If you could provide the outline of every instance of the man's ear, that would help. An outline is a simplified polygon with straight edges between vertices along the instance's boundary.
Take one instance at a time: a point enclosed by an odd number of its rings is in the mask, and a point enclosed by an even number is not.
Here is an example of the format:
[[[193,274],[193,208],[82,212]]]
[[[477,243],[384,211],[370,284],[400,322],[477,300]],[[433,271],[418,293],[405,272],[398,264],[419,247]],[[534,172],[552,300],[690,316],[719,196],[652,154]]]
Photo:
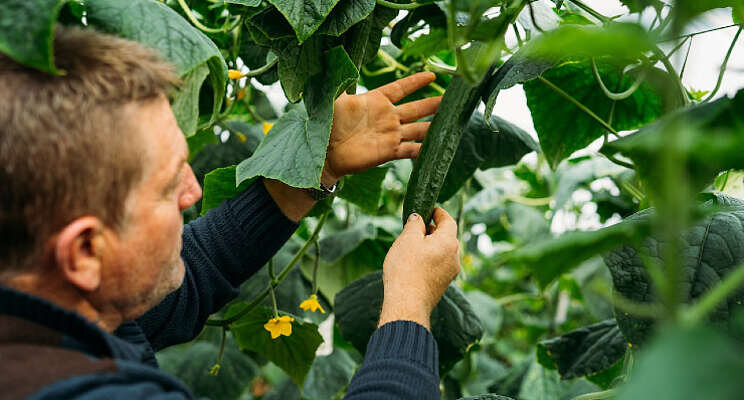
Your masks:
[[[57,268],[67,281],[82,290],[90,292],[95,290],[99,287],[103,270],[104,256],[107,250],[107,242],[104,238],[105,226],[99,218],[88,216],[76,219],[67,225],[58,233],[54,247],[54,256]]]

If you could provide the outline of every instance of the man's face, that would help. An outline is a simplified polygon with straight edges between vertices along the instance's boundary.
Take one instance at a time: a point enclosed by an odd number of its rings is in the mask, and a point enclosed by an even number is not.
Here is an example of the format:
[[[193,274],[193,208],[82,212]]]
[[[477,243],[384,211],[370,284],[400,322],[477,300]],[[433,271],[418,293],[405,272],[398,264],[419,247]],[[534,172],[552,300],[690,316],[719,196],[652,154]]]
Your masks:
[[[141,149],[145,162],[142,180],[132,191],[127,199],[125,216],[122,230],[117,235],[111,262],[103,277],[100,293],[107,297],[115,307],[124,313],[126,319],[136,318],[157,304],[168,294],[180,286],[183,280],[185,270],[180,254],[182,245],[181,236],[183,227],[182,212],[200,199],[202,192],[190,166],[187,162],[188,148],[184,136],[178,126],[165,95],[153,101],[142,104],[131,104],[125,108],[125,115],[132,129],[132,140],[139,140],[141,144],[132,147]]]

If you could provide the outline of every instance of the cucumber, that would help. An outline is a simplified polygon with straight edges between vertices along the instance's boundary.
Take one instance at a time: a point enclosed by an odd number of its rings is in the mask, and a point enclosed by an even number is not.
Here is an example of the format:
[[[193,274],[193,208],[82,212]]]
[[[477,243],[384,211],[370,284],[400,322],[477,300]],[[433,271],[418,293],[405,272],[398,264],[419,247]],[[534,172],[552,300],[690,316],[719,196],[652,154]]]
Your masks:
[[[453,78],[448,86],[441,103],[433,119],[419,154],[415,161],[405,196],[402,215],[404,224],[410,214],[415,212],[422,216],[427,225],[431,219],[435,203],[466,126],[479,101],[482,83],[471,84],[461,77],[457,76]],[[491,76],[490,71],[485,76]]]

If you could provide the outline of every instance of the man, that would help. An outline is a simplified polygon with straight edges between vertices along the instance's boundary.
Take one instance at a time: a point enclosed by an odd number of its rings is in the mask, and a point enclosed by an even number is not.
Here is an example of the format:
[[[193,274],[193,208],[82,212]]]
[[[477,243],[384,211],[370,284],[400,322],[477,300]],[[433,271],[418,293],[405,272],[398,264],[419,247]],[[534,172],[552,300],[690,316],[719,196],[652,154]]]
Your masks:
[[[192,398],[186,387],[173,377],[158,370],[153,351],[190,340],[200,332],[207,317],[238,295],[238,286],[265,263],[295,231],[298,222],[315,202],[306,191],[263,178],[244,192],[184,228],[181,213],[199,199],[202,192],[187,161],[188,149],[165,95],[177,81],[171,66],[137,43],[86,30],[68,28],[57,30],[54,57],[64,76],[51,76],[22,66],[0,55],[0,233],[0,398],[181,399]],[[372,337],[362,366],[350,384],[347,399],[438,398],[437,348],[429,329],[429,313],[459,269],[455,223],[445,211],[437,208],[429,234],[420,216],[412,216],[384,261],[384,299],[378,329]],[[396,106],[392,104],[433,80],[433,73],[414,75],[368,93],[338,98],[322,181],[330,187],[341,177],[394,159],[415,157],[429,123],[414,122],[436,111],[439,97]]]

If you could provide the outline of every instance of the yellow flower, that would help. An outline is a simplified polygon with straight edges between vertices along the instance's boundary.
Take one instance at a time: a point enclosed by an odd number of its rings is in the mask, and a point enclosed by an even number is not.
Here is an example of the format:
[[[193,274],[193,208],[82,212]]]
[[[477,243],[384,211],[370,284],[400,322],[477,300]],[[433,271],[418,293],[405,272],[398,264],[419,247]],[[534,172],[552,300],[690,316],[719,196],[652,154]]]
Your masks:
[[[292,327],[291,322],[294,321],[294,318],[284,315],[286,316],[277,317],[270,319],[265,325],[264,323],[264,328],[271,333],[272,339],[275,339],[281,335],[290,336],[292,332]]]
[[[228,78],[234,80],[239,79],[243,77],[243,74],[238,70],[230,69],[228,72]]]
[[[216,364],[209,370],[210,375],[214,375],[214,376],[218,375],[220,368],[220,363]]]
[[[273,123],[265,122],[263,122],[263,132],[265,136],[273,126]]]
[[[325,312],[319,303],[316,294],[312,294],[309,298],[305,300],[300,304],[300,308],[304,310],[310,310],[314,312],[320,309],[321,313],[326,313]]]

